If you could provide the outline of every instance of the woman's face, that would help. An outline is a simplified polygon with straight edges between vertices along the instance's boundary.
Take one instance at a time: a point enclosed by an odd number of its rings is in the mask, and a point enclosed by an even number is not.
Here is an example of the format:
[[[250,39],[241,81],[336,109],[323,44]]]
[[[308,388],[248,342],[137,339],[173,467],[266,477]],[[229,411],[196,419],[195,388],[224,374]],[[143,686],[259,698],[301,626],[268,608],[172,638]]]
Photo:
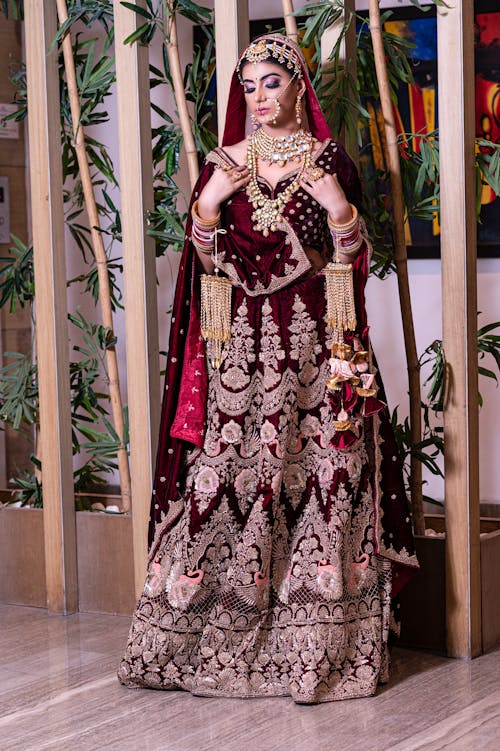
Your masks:
[[[303,92],[305,85],[301,79],[292,80],[292,76],[280,66],[268,61],[258,63],[248,63],[244,65],[241,72],[246,102],[250,113],[254,115],[258,123],[268,125],[273,125],[278,128],[294,126],[297,128],[295,106],[298,94]],[[274,125],[273,121],[276,116],[278,108],[275,100],[279,100],[279,111]]]

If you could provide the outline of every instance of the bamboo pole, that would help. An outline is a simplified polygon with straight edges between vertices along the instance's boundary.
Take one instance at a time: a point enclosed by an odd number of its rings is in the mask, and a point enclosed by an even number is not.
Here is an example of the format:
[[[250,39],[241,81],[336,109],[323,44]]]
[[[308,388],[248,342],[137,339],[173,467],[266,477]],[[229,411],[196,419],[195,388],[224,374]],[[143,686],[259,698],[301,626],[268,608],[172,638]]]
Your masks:
[[[174,95],[179,116],[179,120],[183,136],[188,165],[188,169],[191,189],[193,189],[199,174],[198,156],[191,125],[180,62],[177,34],[176,12],[173,8],[173,0],[166,0],[165,11],[165,43],[174,89]]]
[[[409,383],[411,443],[413,447],[421,441],[422,429],[420,377],[420,368],[416,346],[408,276],[406,243],[405,239],[403,194],[399,152],[394,114],[390,91],[381,27],[379,0],[369,0],[369,19],[376,71],[385,128],[391,184],[395,243],[395,260],[398,283]],[[410,473],[410,491],[413,522],[415,533],[421,535],[425,534],[425,524],[422,505],[422,464],[416,457],[411,456]]]
[[[113,320],[109,277],[107,265],[108,261],[102,236],[94,191],[86,152],[84,132],[80,122],[81,111],[72,46],[71,37],[69,31],[62,40],[62,47],[71,112],[74,138],[85,204],[89,220],[92,245],[98,272],[99,292],[99,300],[103,325],[113,331]],[[130,510],[131,482],[127,452],[124,443],[124,422],[123,409],[120,391],[118,366],[115,347],[106,350],[106,364],[114,428],[121,442],[121,446],[117,454],[122,500],[122,508],[126,511]],[[56,0],[59,22],[61,26],[68,18],[66,0]]]
[[[282,7],[285,25],[286,35],[294,41],[298,43],[298,33],[297,22],[296,17],[292,14],[294,13],[293,0],[282,0]]]

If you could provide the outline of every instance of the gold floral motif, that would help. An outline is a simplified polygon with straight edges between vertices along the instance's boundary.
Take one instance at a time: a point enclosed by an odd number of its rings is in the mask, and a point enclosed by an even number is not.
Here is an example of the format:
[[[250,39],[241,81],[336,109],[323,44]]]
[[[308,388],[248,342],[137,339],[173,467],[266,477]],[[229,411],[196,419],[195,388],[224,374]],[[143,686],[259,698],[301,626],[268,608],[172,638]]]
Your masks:
[[[252,293],[264,295],[261,305],[250,304],[247,298],[234,305],[231,335],[220,370],[210,370],[205,440],[202,448],[189,451],[181,494],[158,525],[145,587],[132,623],[128,646],[118,674],[125,685],[189,690],[201,695],[238,697],[291,695],[297,702],[321,702],[372,694],[388,674],[387,640],[390,624],[391,561],[412,562],[407,552],[388,548],[382,539],[380,499],[366,479],[380,463],[380,445],[370,445],[370,428],[361,431],[359,441],[346,452],[335,451],[330,442],[335,432],[334,417],[324,389],[329,366],[324,354],[325,321],[313,319],[300,292],[290,297],[289,318],[285,324],[279,312],[279,298],[270,293],[294,280],[273,278],[269,287]],[[297,237],[290,231],[290,273],[293,277],[305,256]],[[194,511],[205,516],[195,535],[189,531]]]

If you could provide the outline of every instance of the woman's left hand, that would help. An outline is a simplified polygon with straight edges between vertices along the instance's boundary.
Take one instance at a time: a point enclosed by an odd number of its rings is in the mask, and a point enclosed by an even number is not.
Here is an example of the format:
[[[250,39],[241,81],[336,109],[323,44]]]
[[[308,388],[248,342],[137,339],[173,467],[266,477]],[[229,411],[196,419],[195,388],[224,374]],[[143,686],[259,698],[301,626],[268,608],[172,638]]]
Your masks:
[[[309,193],[329,214],[333,223],[341,225],[347,223],[352,219],[352,211],[349,203],[336,175],[324,172],[321,168],[313,167],[305,172],[300,180],[301,187]]]

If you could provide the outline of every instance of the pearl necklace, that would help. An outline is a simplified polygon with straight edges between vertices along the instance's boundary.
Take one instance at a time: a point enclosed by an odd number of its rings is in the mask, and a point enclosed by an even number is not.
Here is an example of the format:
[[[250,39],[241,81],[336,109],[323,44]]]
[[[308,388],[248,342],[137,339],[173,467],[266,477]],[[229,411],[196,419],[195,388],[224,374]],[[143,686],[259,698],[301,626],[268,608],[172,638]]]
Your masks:
[[[257,134],[263,130],[261,129],[248,137],[247,156],[246,163],[252,177],[246,188],[247,194],[255,210],[252,215],[252,219],[255,223],[253,229],[262,232],[265,237],[269,236],[269,233],[277,231],[277,224],[283,221],[282,213],[285,206],[299,187],[301,178],[304,172],[312,167],[312,160],[313,138],[310,133],[298,131],[308,138],[302,139],[300,151],[294,142],[294,159],[300,158],[302,162],[298,173],[294,180],[274,199],[267,198],[261,191],[257,178],[258,156],[262,156],[255,143]],[[281,141],[283,138],[272,138],[266,134],[267,138],[273,141]],[[301,146],[308,145],[307,149]],[[292,137],[298,135],[292,133]]]
[[[311,133],[301,129],[294,133],[284,136],[276,137],[270,136],[261,126],[252,136],[254,147],[258,155],[264,160],[268,161],[269,165],[276,164],[281,167],[285,166],[287,161],[300,160],[306,152],[310,152],[312,149],[313,138]]]

